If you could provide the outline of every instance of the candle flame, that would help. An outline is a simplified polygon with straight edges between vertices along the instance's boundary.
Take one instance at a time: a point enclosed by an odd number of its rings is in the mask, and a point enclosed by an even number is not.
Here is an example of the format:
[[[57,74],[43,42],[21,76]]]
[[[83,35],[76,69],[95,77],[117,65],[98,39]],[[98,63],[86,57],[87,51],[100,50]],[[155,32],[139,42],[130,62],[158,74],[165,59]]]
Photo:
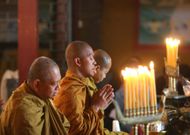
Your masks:
[[[165,42],[167,42],[165,43],[173,47],[174,46],[178,46],[180,44],[180,40],[175,38],[169,37],[170,38],[166,38]]]
[[[125,69],[121,71],[121,73],[123,77],[130,76],[131,74],[131,69],[129,68],[125,68]]]
[[[148,67],[146,66],[139,65],[138,68],[134,68],[126,67],[125,69],[121,70],[121,73],[124,78],[128,76],[134,77],[139,75],[142,74],[140,75],[145,74],[147,75],[150,74],[150,71]],[[150,65],[150,69],[153,69],[154,68],[154,64],[153,61],[151,61],[149,67]]]
[[[150,69],[154,69],[154,62],[152,60],[149,65]]]

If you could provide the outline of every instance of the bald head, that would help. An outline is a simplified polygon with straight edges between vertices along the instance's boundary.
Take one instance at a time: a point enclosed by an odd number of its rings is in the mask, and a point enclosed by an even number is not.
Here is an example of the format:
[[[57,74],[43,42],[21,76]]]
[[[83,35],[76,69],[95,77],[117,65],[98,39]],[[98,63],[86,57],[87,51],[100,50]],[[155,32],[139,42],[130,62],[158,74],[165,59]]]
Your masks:
[[[28,81],[32,81],[36,79],[45,80],[43,81],[49,80],[51,79],[51,75],[52,71],[58,70],[56,71],[59,72],[59,68],[57,64],[51,59],[47,57],[41,56],[43,57],[39,57],[36,59],[34,61],[31,65],[29,70],[28,77]]]
[[[98,49],[99,50],[95,50],[94,53],[94,57],[96,61],[97,65],[101,66],[100,67],[100,68],[104,68],[109,69],[110,68],[112,63],[110,55],[106,52],[104,50]]]
[[[75,63],[74,64],[74,59],[78,57],[81,58],[86,57],[88,51],[87,51],[88,49],[92,50],[91,46],[87,43],[83,41],[74,41],[72,42],[68,45],[66,49],[66,53],[65,56],[66,54],[66,59],[68,67],[68,68],[72,68],[73,67]]]

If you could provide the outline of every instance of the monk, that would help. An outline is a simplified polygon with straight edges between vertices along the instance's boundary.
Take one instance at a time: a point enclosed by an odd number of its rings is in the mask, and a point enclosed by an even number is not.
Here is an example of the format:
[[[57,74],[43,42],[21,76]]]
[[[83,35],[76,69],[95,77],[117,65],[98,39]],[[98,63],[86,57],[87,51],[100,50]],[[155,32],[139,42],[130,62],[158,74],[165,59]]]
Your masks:
[[[108,53],[101,49],[97,49],[99,50],[95,50],[94,53],[94,57],[97,64],[96,65],[96,72],[94,76],[93,77],[93,78],[95,82],[95,83],[99,83],[100,82],[105,78],[106,78],[106,75],[109,71],[111,67],[112,63],[112,61],[110,55]]]
[[[105,79],[107,74],[108,73],[110,69],[112,64],[112,60],[109,54],[105,51],[101,49],[98,49],[94,51],[94,58],[96,62],[96,72],[92,78],[93,79],[90,79],[92,84],[90,85],[94,85],[94,89],[95,88],[92,94],[91,94],[92,96],[94,92],[98,91],[97,87],[96,86],[97,83],[99,83]]]
[[[38,58],[34,61],[30,67],[28,75],[27,80],[20,85],[12,94],[6,103],[5,108],[1,115],[0,127],[1,135],[66,135],[68,130],[69,125],[68,122],[64,116],[59,114],[59,113],[51,102],[51,98],[56,94],[58,86],[58,82],[61,78],[60,72],[59,68],[55,62],[49,58],[43,56]]]
[[[94,54],[93,50],[89,44],[85,42],[81,41],[73,41],[67,46],[66,51],[66,60],[68,68],[66,75],[60,82],[60,87],[57,94],[54,98],[54,102],[56,107],[66,116],[69,121],[71,126],[68,134],[75,135],[105,135],[106,133],[100,122],[103,116],[101,109],[108,105],[113,99],[114,95],[112,85],[106,85],[101,89],[95,92],[96,88],[95,84],[91,82],[91,77],[95,75],[96,71],[96,63],[93,56]],[[112,135],[109,132],[108,134]]]
[[[92,77],[94,81],[94,83],[92,80],[92,84],[95,83],[99,83],[105,79],[107,74],[108,73],[110,69],[112,64],[112,60],[109,54],[105,51],[101,49],[98,49],[94,51],[94,58],[97,64],[96,65],[96,72],[94,76]],[[104,129],[104,132],[109,135],[109,134],[113,134],[120,135],[126,134],[128,133],[120,132],[111,132],[108,130]],[[101,122],[102,128],[104,125],[104,121],[102,118]],[[96,92],[98,89],[97,88],[93,91]],[[102,113],[104,113],[104,111],[102,108]]]

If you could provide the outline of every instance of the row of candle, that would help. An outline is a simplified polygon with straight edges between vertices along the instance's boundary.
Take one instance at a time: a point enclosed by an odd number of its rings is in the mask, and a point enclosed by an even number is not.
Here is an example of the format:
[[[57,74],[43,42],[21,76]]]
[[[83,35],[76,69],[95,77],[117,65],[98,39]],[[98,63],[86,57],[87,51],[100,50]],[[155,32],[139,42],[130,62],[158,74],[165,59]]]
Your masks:
[[[136,68],[132,68],[126,67],[123,71],[122,69],[122,73],[124,81],[124,106],[127,117],[128,116],[143,115],[147,115],[145,114],[156,112],[157,101],[156,96],[155,76],[154,69],[154,64],[155,63],[151,62],[150,63],[149,69],[147,66],[139,66]],[[153,109],[154,107],[154,111]]]

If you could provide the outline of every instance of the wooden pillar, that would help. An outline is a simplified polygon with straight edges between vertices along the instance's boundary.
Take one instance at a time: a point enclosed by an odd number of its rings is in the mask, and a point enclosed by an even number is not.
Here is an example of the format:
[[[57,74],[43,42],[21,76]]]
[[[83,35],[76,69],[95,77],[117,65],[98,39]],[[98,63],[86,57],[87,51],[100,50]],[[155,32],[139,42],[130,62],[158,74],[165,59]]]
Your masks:
[[[19,82],[21,83],[26,79],[28,71],[29,68],[34,59],[37,57],[37,53],[39,41],[38,36],[38,0],[18,0],[18,60],[19,78]]]

